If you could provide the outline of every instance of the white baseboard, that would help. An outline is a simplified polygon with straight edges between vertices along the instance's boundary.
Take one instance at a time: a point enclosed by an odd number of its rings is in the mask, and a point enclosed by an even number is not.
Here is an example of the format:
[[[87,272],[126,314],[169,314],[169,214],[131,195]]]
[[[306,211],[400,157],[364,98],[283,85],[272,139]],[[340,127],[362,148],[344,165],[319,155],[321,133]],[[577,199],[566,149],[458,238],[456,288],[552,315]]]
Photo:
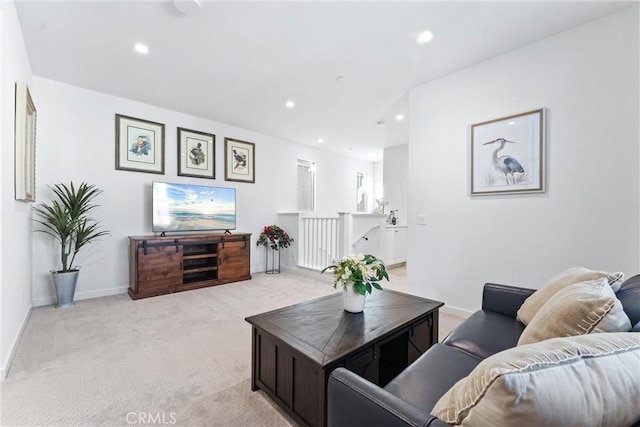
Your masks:
[[[0,368],[0,381],[4,381],[8,375],[16,350],[25,330],[33,308],[33,305],[30,305],[27,311],[25,316],[22,321],[19,331],[14,340],[11,344],[9,356],[6,362],[5,366]]]
[[[328,283],[333,283],[333,275],[328,273],[326,274],[321,274],[320,271],[303,267],[297,266],[292,266],[287,268],[287,271],[297,274],[324,281]]]
[[[116,288],[111,288],[92,291],[76,292],[74,300],[76,301],[95,298],[116,295],[123,294],[127,294],[128,287],[118,287]],[[41,297],[33,300],[33,305],[37,307],[56,304],[57,303],[57,299],[55,295],[51,295],[49,296]]]
[[[455,307],[445,305],[439,310],[443,313],[452,315],[464,318],[465,319],[469,317],[473,314],[473,312],[468,310],[462,309]]]
[[[387,264],[386,267],[387,270],[395,268],[406,267],[406,261],[401,261],[403,262],[400,262],[392,264]]]
[[[75,299],[78,300],[90,299],[95,298],[109,296],[122,294],[126,294],[128,290],[128,286],[120,287],[104,289],[93,291],[88,291],[77,293]]]
[[[33,299],[33,305],[34,307],[38,307],[56,304],[56,298],[55,294],[50,296],[42,297]]]

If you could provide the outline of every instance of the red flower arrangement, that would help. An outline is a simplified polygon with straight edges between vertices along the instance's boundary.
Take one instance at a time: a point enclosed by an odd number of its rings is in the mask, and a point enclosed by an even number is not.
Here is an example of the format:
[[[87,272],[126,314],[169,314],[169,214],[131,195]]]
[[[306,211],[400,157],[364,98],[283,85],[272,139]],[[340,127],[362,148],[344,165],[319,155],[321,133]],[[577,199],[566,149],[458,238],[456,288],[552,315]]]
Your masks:
[[[287,232],[275,225],[264,226],[262,233],[261,233],[257,242],[257,246],[268,246],[275,250],[279,250],[279,248],[286,248],[292,244],[295,240],[289,236]]]

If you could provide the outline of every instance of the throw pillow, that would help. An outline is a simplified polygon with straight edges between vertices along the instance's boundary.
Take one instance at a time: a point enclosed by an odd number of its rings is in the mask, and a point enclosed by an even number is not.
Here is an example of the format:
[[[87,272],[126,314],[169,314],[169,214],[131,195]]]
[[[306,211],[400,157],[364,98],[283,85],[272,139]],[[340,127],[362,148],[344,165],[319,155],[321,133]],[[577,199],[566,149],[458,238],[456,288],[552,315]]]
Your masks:
[[[556,293],[563,288],[572,284],[589,280],[594,280],[602,278],[607,278],[615,293],[620,287],[624,274],[619,272],[615,273],[609,273],[602,271],[591,270],[581,267],[574,267],[566,270],[553,277],[541,288],[536,291],[524,301],[517,313],[517,319],[527,325],[542,306],[548,300]]]
[[[587,281],[570,285],[562,289],[543,305],[523,331],[518,341],[518,345],[529,344],[551,338],[580,335],[596,332],[627,332],[631,330],[631,323],[623,308],[621,302],[617,299],[606,278],[592,281]]]
[[[601,426],[629,426],[640,418],[640,375],[638,368],[640,361],[640,334],[630,332],[593,334],[567,338],[557,338],[519,347],[515,347],[493,355],[483,361],[466,377],[459,381],[436,403],[430,414],[448,423],[465,426],[562,426],[566,427]]]

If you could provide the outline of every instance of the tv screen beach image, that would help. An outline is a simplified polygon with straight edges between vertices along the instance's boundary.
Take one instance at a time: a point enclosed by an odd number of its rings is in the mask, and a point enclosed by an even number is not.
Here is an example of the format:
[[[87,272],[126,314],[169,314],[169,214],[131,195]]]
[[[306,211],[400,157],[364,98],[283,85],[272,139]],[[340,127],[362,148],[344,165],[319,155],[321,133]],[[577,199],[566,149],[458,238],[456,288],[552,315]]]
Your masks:
[[[235,189],[228,188],[182,184],[176,184],[153,182],[153,222],[152,227],[154,232],[189,231],[220,230],[231,230],[236,228],[236,216]]]

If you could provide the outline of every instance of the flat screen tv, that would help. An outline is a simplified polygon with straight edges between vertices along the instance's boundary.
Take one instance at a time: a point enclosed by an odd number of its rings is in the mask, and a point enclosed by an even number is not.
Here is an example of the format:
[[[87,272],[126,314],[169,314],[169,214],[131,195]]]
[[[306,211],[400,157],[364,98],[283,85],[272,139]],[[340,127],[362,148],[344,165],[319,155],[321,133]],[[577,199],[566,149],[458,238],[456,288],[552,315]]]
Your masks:
[[[224,230],[234,230],[236,226],[236,190],[232,188],[227,188],[197,185],[172,183],[152,182],[152,208],[153,212],[152,223],[153,232],[207,231]]]

